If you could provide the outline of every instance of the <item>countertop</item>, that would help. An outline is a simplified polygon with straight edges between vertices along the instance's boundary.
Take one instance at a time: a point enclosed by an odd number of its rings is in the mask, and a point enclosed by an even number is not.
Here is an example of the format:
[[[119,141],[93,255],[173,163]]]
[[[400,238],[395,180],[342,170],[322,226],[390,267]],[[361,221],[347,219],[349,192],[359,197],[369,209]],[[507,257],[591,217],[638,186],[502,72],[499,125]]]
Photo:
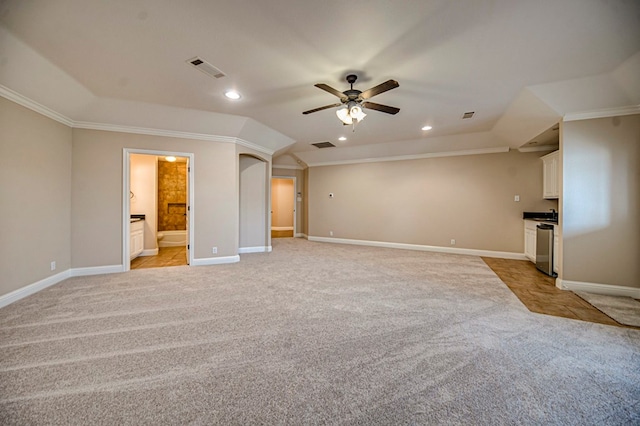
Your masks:
[[[145,214],[131,214],[130,217],[130,223],[141,221],[145,220]]]
[[[552,212],[523,212],[523,219],[528,220],[556,225],[558,224],[558,213],[554,211]]]

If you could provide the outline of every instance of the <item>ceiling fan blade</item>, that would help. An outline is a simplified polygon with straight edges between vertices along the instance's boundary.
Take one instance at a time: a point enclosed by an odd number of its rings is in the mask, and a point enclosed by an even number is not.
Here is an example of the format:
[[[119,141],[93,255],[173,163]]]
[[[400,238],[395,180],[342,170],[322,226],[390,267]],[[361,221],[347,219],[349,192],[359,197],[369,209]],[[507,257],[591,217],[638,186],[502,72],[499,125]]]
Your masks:
[[[368,99],[374,96],[392,89],[399,87],[399,83],[394,80],[389,80],[365,91],[361,93],[360,97],[363,99]]]
[[[371,102],[363,102],[363,107],[383,112],[394,115],[398,113],[401,109],[394,107],[380,104]]]
[[[336,96],[342,100],[344,100],[343,101],[347,99],[347,96],[343,93],[333,88],[332,87],[322,83],[319,83],[314,85],[314,86],[326,91],[327,92]]]
[[[337,104],[333,104],[320,107],[306,111],[303,112],[304,115],[327,109],[340,106],[343,103],[335,103]]]

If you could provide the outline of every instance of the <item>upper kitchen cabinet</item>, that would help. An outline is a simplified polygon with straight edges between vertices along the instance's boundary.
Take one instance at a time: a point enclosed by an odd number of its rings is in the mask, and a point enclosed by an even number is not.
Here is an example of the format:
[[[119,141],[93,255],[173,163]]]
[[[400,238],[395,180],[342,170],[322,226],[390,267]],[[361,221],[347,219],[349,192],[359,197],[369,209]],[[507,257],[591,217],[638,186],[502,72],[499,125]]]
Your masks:
[[[548,199],[558,199],[560,190],[559,171],[559,151],[555,151],[540,158],[543,160],[543,198]]]

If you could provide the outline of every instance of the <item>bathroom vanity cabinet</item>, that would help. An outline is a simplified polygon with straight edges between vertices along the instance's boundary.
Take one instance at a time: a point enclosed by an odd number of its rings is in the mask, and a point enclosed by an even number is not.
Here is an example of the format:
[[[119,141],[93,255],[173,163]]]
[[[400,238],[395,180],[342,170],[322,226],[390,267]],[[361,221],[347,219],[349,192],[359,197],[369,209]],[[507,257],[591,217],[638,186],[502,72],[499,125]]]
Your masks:
[[[130,223],[130,259],[134,259],[141,254],[144,248],[144,220],[137,220]]]

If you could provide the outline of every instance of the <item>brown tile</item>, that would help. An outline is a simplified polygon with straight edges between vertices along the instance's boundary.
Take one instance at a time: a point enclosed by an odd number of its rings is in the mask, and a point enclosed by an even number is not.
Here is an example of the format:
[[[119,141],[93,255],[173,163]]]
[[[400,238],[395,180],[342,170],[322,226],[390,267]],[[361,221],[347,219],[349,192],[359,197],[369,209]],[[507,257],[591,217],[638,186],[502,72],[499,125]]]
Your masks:
[[[156,268],[158,267],[177,266],[187,265],[186,252],[186,247],[165,247],[159,249],[158,255],[152,256],[141,256],[136,258],[131,261],[130,269]]]
[[[528,261],[488,258],[482,258],[485,262],[530,311],[537,313],[610,325],[629,327],[618,323],[588,303],[571,291],[558,289],[555,285],[555,279],[538,271],[533,263]]]

